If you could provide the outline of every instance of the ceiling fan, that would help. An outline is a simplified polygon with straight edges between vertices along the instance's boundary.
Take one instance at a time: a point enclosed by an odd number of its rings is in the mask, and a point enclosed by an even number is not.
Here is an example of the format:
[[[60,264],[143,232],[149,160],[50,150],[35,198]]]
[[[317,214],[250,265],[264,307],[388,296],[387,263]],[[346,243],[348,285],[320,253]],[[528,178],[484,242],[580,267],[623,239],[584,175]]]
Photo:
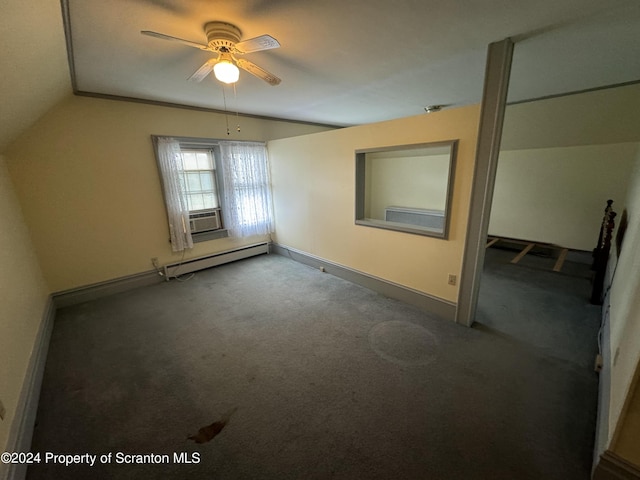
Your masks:
[[[281,79],[251,62],[235,56],[280,47],[279,41],[269,35],[264,35],[241,41],[242,34],[239,28],[226,22],[214,21],[204,24],[204,30],[208,41],[206,45],[152,31],[141,31],[142,34],[158,38],[177,42],[206,51],[218,54],[206,62],[188,79],[199,83],[213,71],[217,79],[225,83],[235,83],[239,77],[238,67],[274,86],[280,84]]]

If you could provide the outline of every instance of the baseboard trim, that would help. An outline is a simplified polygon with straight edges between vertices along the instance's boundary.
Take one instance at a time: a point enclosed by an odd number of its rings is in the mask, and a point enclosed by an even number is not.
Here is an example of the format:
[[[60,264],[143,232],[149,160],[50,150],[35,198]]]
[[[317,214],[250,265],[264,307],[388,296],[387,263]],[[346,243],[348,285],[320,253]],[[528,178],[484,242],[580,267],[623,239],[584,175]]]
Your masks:
[[[53,297],[56,308],[62,308],[94,300],[126,291],[159,283],[176,276],[185,274],[261,254],[268,253],[269,248],[266,241],[212,254],[186,260],[183,262],[166,265],[161,274],[154,270],[144,272],[54,293]]]
[[[59,292],[53,293],[53,298],[56,308],[60,308],[74,305],[97,299],[141,287],[152,285],[164,281],[164,277],[160,276],[155,270],[140,273],[80,287]]]
[[[640,469],[609,450],[607,450],[600,456],[600,460],[594,472],[593,480],[640,480]]]
[[[330,261],[297,249],[276,243],[270,243],[270,252],[284,256],[315,268],[323,268],[326,272],[370,289],[388,297],[396,299],[415,306],[428,313],[446,320],[455,321],[456,309],[456,304],[392,282]]]
[[[40,393],[47,355],[55,318],[55,303],[50,295],[46,303],[27,369],[13,423],[9,434],[6,451],[21,452],[30,452]],[[13,480],[25,479],[27,466],[18,464],[0,464],[0,479]]]

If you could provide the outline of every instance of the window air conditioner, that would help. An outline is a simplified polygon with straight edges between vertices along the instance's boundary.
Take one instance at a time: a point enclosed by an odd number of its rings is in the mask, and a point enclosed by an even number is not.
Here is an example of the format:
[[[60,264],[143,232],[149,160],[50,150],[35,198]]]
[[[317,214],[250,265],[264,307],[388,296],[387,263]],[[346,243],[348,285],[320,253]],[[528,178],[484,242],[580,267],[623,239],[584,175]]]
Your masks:
[[[219,215],[217,211],[210,211],[190,215],[190,221],[189,219],[191,233],[197,233],[207,231],[220,229],[221,227]]]

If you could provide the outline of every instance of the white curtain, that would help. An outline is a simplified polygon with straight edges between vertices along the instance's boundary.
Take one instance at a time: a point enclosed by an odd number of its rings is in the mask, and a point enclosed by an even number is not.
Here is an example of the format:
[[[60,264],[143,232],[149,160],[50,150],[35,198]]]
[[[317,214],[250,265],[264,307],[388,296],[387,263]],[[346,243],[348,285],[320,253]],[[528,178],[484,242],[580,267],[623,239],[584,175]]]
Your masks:
[[[189,211],[185,192],[186,190],[179,173],[183,170],[183,162],[179,143],[174,139],[166,137],[156,137],[156,143],[159,167],[162,173],[162,180],[169,225],[171,245],[174,252],[183,251],[187,248],[194,248],[189,223]]]
[[[273,216],[269,172],[266,147],[263,143],[247,142],[220,142],[224,198],[223,221],[232,236],[266,235],[273,232]]]

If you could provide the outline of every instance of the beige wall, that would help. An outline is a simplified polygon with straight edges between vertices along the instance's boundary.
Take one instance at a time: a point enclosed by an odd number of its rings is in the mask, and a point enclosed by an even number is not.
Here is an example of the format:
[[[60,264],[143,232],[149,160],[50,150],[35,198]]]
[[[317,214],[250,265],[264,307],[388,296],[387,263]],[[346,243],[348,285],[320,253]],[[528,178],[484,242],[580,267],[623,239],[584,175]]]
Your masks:
[[[48,292],[33,249],[28,231],[5,164],[5,157],[0,154],[0,221],[3,225],[0,229],[0,263],[1,267],[0,279],[0,399],[8,411],[4,421],[0,421],[0,451],[4,451],[15,415],[15,411],[36,337],[42,318],[47,300]]]
[[[9,148],[9,169],[32,236],[40,264],[51,291],[56,292],[150,270],[150,257],[158,257],[161,264],[179,261],[182,256],[172,253],[168,239],[167,221],[150,134],[250,140],[265,140],[322,131],[327,129],[308,125],[246,118],[240,118],[241,133],[227,137],[224,115],[206,112],[92,98],[70,96],[19,137]],[[224,239],[200,243],[186,254],[187,258],[221,251],[257,240]]]
[[[506,151],[500,153],[489,231],[491,235],[550,243],[574,249],[589,251],[596,246],[604,209],[609,198],[615,200],[614,207],[623,207],[626,197],[629,173],[632,169],[639,143],[623,143],[621,144],[597,145]]]
[[[636,384],[634,391],[630,393],[628,403],[623,422],[620,427],[615,443],[611,449],[617,454],[626,460],[637,466],[640,466],[640,387]]]
[[[625,204],[628,214],[628,225],[619,255],[610,291],[610,307],[609,312],[611,356],[611,391],[609,417],[609,440],[613,437],[626,398],[629,391],[634,373],[640,359],[640,191],[640,149],[637,150],[635,168],[630,176],[630,188]],[[640,437],[636,431],[634,438],[640,442]],[[618,212],[622,214],[623,209],[619,207]]]
[[[474,166],[476,138],[479,119],[479,105],[442,111],[438,113],[269,142],[276,220],[276,242],[283,244],[340,264],[452,302],[457,299],[457,287],[447,285],[447,274],[460,272],[469,206],[470,189]],[[460,139],[457,162],[449,240],[445,240],[363,226],[355,225],[355,150],[368,148],[448,140]]]
[[[60,4],[60,0],[3,0],[0,9],[0,54],[2,69],[0,77],[0,92],[2,92],[2,106],[0,110],[0,153],[4,153],[6,147],[25,129],[31,125],[44,113],[71,92],[71,86]]]
[[[366,168],[367,186],[371,195],[365,205],[365,217],[384,220],[386,207],[395,206],[436,210],[444,211],[446,203],[450,155],[435,155],[416,157],[387,157],[382,154],[374,159],[368,159]]]

